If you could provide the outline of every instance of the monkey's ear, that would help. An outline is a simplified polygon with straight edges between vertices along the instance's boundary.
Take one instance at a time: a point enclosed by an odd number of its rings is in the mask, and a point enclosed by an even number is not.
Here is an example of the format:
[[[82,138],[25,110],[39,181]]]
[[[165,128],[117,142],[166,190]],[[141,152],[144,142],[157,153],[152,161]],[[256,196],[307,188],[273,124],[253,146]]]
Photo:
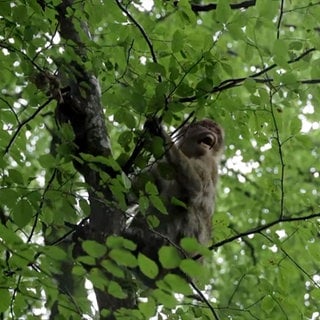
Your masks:
[[[156,136],[162,136],[162,130],[161,126],[160,119],[156,117],[148,117],[146,121],[144,127],[151,135]]]

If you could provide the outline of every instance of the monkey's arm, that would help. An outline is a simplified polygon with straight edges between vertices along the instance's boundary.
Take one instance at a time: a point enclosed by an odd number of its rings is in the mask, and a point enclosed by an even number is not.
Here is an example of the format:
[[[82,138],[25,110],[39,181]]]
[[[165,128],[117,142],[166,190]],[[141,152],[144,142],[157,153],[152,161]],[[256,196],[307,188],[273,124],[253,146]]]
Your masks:
[[[177,146],[172,140],[165,130],[161,126],[161,137],[163,138],[165,145],[165,156],[168,162],[174,169],[176,178],[180,186],[187,191],[193,193],[198,193],[201,188],[202,180],[197,169],[197,164],[195,159],[191,159],[186,156]]]

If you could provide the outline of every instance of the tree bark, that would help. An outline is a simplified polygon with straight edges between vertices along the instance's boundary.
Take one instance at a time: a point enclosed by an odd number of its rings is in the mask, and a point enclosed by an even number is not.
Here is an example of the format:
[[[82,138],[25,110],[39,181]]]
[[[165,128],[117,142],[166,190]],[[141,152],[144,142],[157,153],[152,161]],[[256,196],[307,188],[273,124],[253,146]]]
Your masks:
[[[90,71],[86,70],[83,64],[77,59],[68,64],[61,60],[61,65],[58,65],[62,85],[64,89],[63,99],[58,104],[56,112],[58,122],[71,124],[75,134],[75,142],[76,146],[75,155],[78,156],[82,153],[97,156],[111,157],[111,151],[110,141],[106,129],[101,101],[99,84],[97,79]],[[104,244],[107,236],[114,234],[119,234],[124,227],[125,219],[123,212],[115,207],[111,205],[113,196],[108,186],[102,185],[99,173],[91,168],[87,163],[75,160],[74,164],[76,168],[83,176],[88,186],[90,209],[89,223],[84,229],[85,239],[90,239]],[[79,32],[85,32],[89,37],[88,28],[83,24],[83,30],[76,30],[71,13],[72,11],[73,0],[64,0],[57,8],[61,36],[64,40],[73,42],[76,46],[75,53],[75,57],[81,57],[82,62],[87,60],[85,44],[81,42]],[[133,308],[135,303],[134,294],[128,290],[128,299],[117,299],[106,292],[102,290],[95,290],[98,304],[100,310],[105,309],[111,310],[111,315],[106,316],[104,319],[114,319],[114,312],[122,307]],[[102,165],[99,167],[113,177],[116,173],[112,169]],[[105,273],[108,278],[111,276]]]

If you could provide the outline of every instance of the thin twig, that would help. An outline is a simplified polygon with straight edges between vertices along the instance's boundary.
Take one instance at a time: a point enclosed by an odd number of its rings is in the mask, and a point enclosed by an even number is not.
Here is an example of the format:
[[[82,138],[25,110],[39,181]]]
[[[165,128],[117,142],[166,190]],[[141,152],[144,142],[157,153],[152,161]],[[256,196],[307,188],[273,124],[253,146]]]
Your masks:
[[[50,102],[54,100],[53,96],[52,98],[51,96],[47,101],[40,106],[33,114],[26,119],[21,122],[20,123],[17,129],[13,135],[12,136],[4,152],[4,154],[7,154],[11,146],[19,133],[24,126],[25,125],[30,121],[34,119]]]
[[[281,38],[280,37],[280,30],[281,22],[283,17],[284,9],[284,0],[281,0],[280,11],[279,17],[277,25],[277,39]]]
[[[240,286],[242,281],[246,276],[248,274],[244,273],[246,274],[242,274],[239,280],[238,280],[234,290],[233,291],[230,297],[229,297],[227,306],[230,306],[234,297]]]
[[[30,242],[32,238],[36,227],[39,219],[39,216],[42,211],[43,205],[45,200],[45,196],[47,192],[48,192],[51,185],[52,184],[56,174],[56,169],[55,169],[46,186],[41,197],[41,200],[38,208],[34,218],[34,222],[30,233],[28,237],[27,242],[28,243]]]
[[[2,101],[6,104],[13,114],[18,124],[20,124],[20,121],[18,116],[14,109],[10,104],[8,101],[1,97],[0,98],[1,102]]]
[[[157,60],[157,58],[154,50],[153,45],[150,39],[144,29],[136,20],[127,9],[123,6],[122,5],[119,0],[115,0],[118,6],[121,10],[123,12],[124,12],[131,21],[139,30],[145,40],[146,41],[148,46],[154,63],[158,63]],[[162,83],[162,79],[160,75],[158,77],[158,81]]]
[[[306,272],[293,258],[287,253],[285,249],[284,250],[281,246],[277,246],[283,253],[287,259],[288,258],[297,268],[298,269],[313,283],[315,287],[320,288],[319,284],[313,279],[311,275]],[[263,233],[261,233],[270,243],[274,244],[274,242],[272,238],[271,238],[267,235]]]
[[[280,212],[279,216],[281,220],[284,214],[284,210],[285,194],[284,190],[285,172],[285,166],[282,148],[282,144],[278,124],[275,116],[273,104],[272,99],[273,94],[271,90],[270,91],[270,102],[269,100],[271,111],[272,121],[276,135],[275,139],[277,144],[280,161],[281,166],[280,173]]]
[[[205,303],[208,307],[216,320],[218,320],[220,319],[215,310],[210,303],[206,298],[199,288],[196,286],[192,280],[189,280],[189,282],[192,287],[197,293],[201,299],[201,301]]]

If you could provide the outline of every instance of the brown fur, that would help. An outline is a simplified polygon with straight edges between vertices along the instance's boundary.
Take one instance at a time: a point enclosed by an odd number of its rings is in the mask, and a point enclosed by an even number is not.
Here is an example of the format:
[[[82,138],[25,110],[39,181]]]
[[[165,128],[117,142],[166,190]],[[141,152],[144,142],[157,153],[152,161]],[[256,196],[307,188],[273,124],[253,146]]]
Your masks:
[[[168,215],[156,214],[160,221],[157,231],[161,233],[175,243],[179,245],[179,240],[184,237],[195,237],[201,244],[207,244],[211,238],[211,219],[215,205],[216,186],[218,178],[218,167],[223,147],[224,134],[222,128],[212,120],[204,119],[181,129],[180,137],[177,142],[173,145],[171,138],[162,130],[161,134],[165,141],[167,147],[166,156],[166,160],[172,167],[174,174],[172,178],[168,180],[163,178],[157,167],[152,170],[155,177],[159,192],[167,208]],[[172,203],[172,197],[179,199],[185,203],[185,207],[174,205]],[[154,213],[154,208],[149,213]]]
[[[151,175],[142,178],[142,187],[138,180],[134,182],[138,190],[144,190],[144,182],[152,180],[157,187],[161,198],[167,210],[167,214],[160,213],[154,206],[148,209],[145,216],[140,213],[136,215],[124,234],[128,238],[134,241],[137,245],[137,251],[158,262],[158,250],[169,242],[179,246],[181,238],[188,237],[194,237],[201,244],[206,245],[211,241],[212,216],[215,205],[216,186],[218,178],[218,168],[223,148],[224,134],[222,128],[210,119],[205,119],[184,127],[180,130],[177,142],[173,143],[171,138],[157,122],[147,123],[150,132],[160,136],[164,139],[166,150],[164,159],[156,163],[151,170]],[[137,276],[149,287],[153,287],[155,283],[143,275],[139,270],[135,270]],[[152,225],[148,222],[148,216],[156,216],[159,221],[158,225]],[[161,268],[157,280],[167,272]],[[179,205],[173,202],[174,197],[180,201]],[[140,175],[144,176],[145,172]]]

